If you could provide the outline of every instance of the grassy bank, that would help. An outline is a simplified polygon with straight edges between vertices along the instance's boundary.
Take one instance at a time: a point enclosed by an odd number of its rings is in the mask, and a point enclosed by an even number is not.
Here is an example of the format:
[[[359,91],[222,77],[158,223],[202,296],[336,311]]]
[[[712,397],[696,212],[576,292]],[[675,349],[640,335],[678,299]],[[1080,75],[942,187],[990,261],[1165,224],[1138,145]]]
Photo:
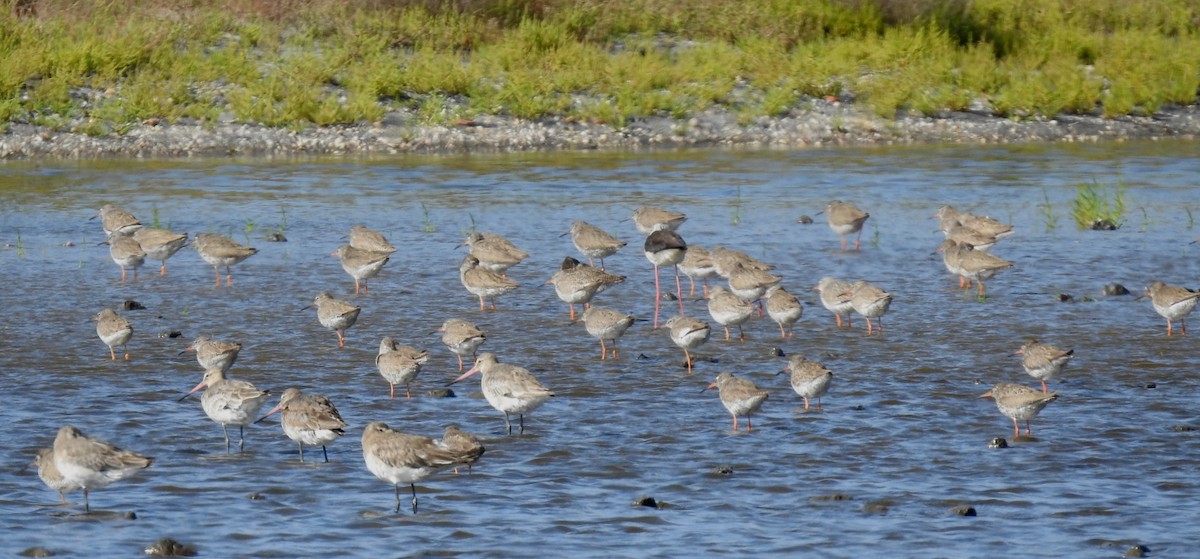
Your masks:
[[[715,104],[748,119],[802,110],[810,99],[831,96],[853,100],[886,117],[903,110],[931,114],[977,106],[1003,117],[1034,118],[1065,113],[1150,114],[1166,104],[1193,104],[1200,88],[1200,0],[482,0],[436,1],[266,0],[185,1],[9,0],[0,20],[0,123],[24,122],[94,134],[119,134],[142,121],[237,121],[291,127],[372,122],[397,105],[415,109],[423,124],[449,124],[481,114],[501,113],[530,119],[551,114],[619,126],[647,114],[685,117]]]

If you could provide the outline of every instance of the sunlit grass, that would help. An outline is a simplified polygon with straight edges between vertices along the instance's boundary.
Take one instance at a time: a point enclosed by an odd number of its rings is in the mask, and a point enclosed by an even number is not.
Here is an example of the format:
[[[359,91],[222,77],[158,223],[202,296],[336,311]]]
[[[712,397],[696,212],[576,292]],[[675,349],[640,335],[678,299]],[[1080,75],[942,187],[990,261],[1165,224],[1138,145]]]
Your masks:
[[[0,14],[0,123],[23,122],[99,135],[121,134],[146,121],[214,123],[227,116],[238,122],[293,128],[376,122],[392,105],[416,109],[423,124],[445,124],[478,114],[500,114],[530,119],[553,115],[622,127],[632,120],[656,116],[684,118],[714,106],[732,111],[743,124],[804,109],[808,99],[852,94],[860,105],[884,117],[910,113],[934,115],[977,105],[1007,118],[1051,118],[1060,114],[1145,115],[1169,105],[1194,104],[1200,84],[1200,6],[1193,0],[1049,0],[1032,5],[1026,0],[818,0],[811,2],[687,0],[597,0],[585,3],[562,0],[469,0],[464,2],[301,0],[157,1],[40,0],[35,17]]]

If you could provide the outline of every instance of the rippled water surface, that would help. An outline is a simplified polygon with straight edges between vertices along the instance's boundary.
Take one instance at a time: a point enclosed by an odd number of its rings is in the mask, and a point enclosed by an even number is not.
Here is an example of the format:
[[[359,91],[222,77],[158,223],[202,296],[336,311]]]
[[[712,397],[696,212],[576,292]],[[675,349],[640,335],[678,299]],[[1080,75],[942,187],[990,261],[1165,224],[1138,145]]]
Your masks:
[[[195,545],[203,556],[557,556],[797,555],[814,552],[826,557],[1118,557],[1133,543],[1148,545],[1156,556],[1187,556],[1200,546],[1200,445],[1195,431],[1200,359],[1196,336],[1170,338],[1147,300],[1099,295],[1114,280],[1138,292],[1154,278],[1196,288],[1200,169],[1197,143],[634,154],[542,154],[354,160],[7,163],[0,170],[0,300],[0,373],[5,457],[0,480],[0,555],[40,546],[63,556],[133,556],[162,536]],[[746,343],[726,342],[717,330],[690,376],[666,333],[640,321],[622,338],[620,359],[600,362],[598,345],[543,283],[574,248],[563,234],[574,219],[585,219],[631,242],[605,264],[629,279],[595,301],[649,319],[654,307],[651,269],[628,215],[639,205],[658,205],[689,215],[680,232],[691,245],[736,247],[771,263],[807,307],[793,338],[782,342],[769,318],[749,322]],[[302,463],[274,419],[248,428],[245,453],[225,455],[219,426],[205,416],[197,399],[176,401],[202,377],[193,355],[177,353],[204,332],[246,346],[230,374],[279,393],[290,385],[329,396],[352,427],[329,447],[330,463]],[[379,420],[405,432],[436,436],[452,421],[482,437],[488,452],[470,475],[439,474],[420,484],[421,512],[392,514],[392,488],[365,470],[359,441],[364,424]],[[166,278],[148,262],[138,283],[121,283],[93,214],[106,201],[179,231],[230,233],[261,252],[235,268],[233,288],[213,289],[212,270],[189,248],[170,259]],[[455,387],[457,398],[426,397],[458,374],[456,360],[431,333],[449,316],[471,319],[489,333],[483,349],[529,369],[558,395],[527,418],[525,436],[504,436],[502,416],[480,397],[476,378]],[[157,459],[150,469],[92,494],[93,515],[66,506],[25,466],[64,422]],[[991,280],[986,301],[959,290],[933,250],[941,240],[931,215],[944,202],[1011,221],[1019,231],[992,250],[1017,265]],[[1012,353],[1030,336],[1075,350],[1076,358],[1051,388],[1062,393],[1034,422],[1035,439],[989,450],[992,437],[1012,438],[1011,422],[979,395],[998,380],[1034,385]],[[471,229],[503,233],[533,256],[508,274],[523,285],[484,314],[458,281],[459,243]],[[839,331],[810,288],[824,275],[868,279],[895,294],[884,335],[867,337],[861,325]],[[401,249],[363,296],[331,255],[355,222],[381,230]],[[1125,224],[1115,232],[1076,231],[1069,214],[1078,183],[1127,184]],[[750,433],[736,433],[714,392],[701,390],[720,370],[734,371],[772,392]],[[392,400],[372,361],[383,335],[431,351],[409,400]],[[776,348],[822,360],[836,374],[822,413],[807,413],[788,385]],[[147,309],[122,312],[135,326],[131,362],[110,362],[89,317],[130,298]],[[853,201],[871,213],[860,253],[844,253],[817,211],[834,198]],[[343,350],[304,306],[322,289],[351,299],[364,309]],[[630,506],[644,494],[666,504],[659,510]],[[704,300],[688,299],[687,313],[708,319]],[[279,227],[289,242],[268,243],[263,236]],[[974,506],[976,518],[953,514],[959,505]],[[802,213],[816,217],[813,226],[795,223]]]

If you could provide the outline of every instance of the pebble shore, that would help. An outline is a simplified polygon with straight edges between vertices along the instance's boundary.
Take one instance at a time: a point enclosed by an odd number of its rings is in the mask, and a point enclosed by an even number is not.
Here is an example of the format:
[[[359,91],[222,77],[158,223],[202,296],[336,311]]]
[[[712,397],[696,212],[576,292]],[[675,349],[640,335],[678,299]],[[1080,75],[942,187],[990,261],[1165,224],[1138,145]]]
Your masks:
[[[314,155],[336,155],[474,153],[575,150],[628,150],[690,147],[785,148],[927,144],[979,144],[1122,141],[1170,139],[1193,140],[1200,138],[1200,106],[1169,107],[1152,116],[1129,116],[1110,119],[1088,115],[1065,115],[1052,119],[1011,119],[992,116],[987,111],[947,113],[939,116],[903,115],[887,120],[848,103],[814,99],[805,110],[774,118],[761,117],[749,123],[739,122],[737,114],[718,107],[686,119],[652,117],[630,121],[623,129],[554,117],[532,120],[490,115],[449,126],[422,126],[412,111],[392,111],[378,122],[351,126],[311,127],[301,131],[230,122],[215,125],[143,123],[120,135],[97,136],[57,131],[26,124],[12,124],[0,137],[0,159],[180,158],[222,156],[288,157]]]

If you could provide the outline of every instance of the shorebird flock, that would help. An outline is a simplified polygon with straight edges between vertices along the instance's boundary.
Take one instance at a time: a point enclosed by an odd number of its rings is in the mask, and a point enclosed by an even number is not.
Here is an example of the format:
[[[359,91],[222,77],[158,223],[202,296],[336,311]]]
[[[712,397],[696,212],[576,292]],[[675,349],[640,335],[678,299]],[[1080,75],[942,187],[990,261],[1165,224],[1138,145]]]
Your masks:
[[[773,265],[731,248],[689,245],[679,231],[688,216],[665,209],[641,206],[627,218],[644,238],[643,250],[654,271],[654,329],[681,350],[688,375],[694,371],[693,352],[710,341],[715,322],[728,342],[745,341],[744,325],[753,320],[771,319],[778,327],[781,340],[794,337],[792,329],[805,310],[799,299],[785,288]],[[203,412],[222,427],[226,452],[233,452],[228,427],[238,426],[238,451],[245,449],[244,429],[277,413],[285,436],[296,443],[301,462],[305,447],[321,447],[323,460],[329,462],[327,447],[350,430],[331,399],[292,387],[283,390],[277,404],[263,415],[261,410],[273,393],[228,375],[243,345],[200,335],[183,352],[192,351],[204,372],[201,380],[181,401],[199,392]],[[604,261],[628,245],[616,235],[583,221],[574,221],[564,233],[587,263],[568,256],[546,282],[567,307],[569,321],[582,321],[588,334],[600,342],[600,360],[619,359],[618,342],[637,320],[632,314],[591,304],[604,291],[624,285],[626,277],[605,271]],[[450,424],[440,438],[397,431],[381,421],[364,422],[361,440],[365,469],[394,487],[395,513],[400,511],[403,485],[410,486],[412,512],[417,513],[416,484],[443,470],[473,465],[486,451],[476,437]],[[166,261],[189,243],[214,270],[216,290],[232,288],[232,268],[258,252],[217,233],[189,235],[143,226],[132,213],[110,204],[98,211],[113,262],[120,268],[121,282],[136,282],[145,258],[161,261],[160,274],[166,276]],[[448,318],[438,329],[444,346],[457,357],[459,374],[448,386],[478,375],[484,400],[504,417],[506,434],[525,433],[525,418],[556,395],[527,369],[480,350],[488,334],[463,318]],[[60,427],[51,447],[39,450],[35,459],[39,477],[66,502],[66,495],[82,488],[85,512],[90,510],[89,493],[151,466],[153,459],[86,435],[70,424]],[[945,238],[938,248],[946,269],[965,290],[977,286],[978,297],[986,297],[985,284],[1015,264],[989,252],[1014,229],[994,219],[942,206],[934,215]],[[1000,382],[979,397],[992,398],[1000,413],[1013,421],[1014,435],[1032,437],[1031,420],[1059,395],[1046,384],[1070,362],[1075,351],[1030,339],[1016,351],[1027,374],[1041,384],[1040,388]],[[472,231],[458,247],[468,249],[459,268],[460,283],[479,303],[481,312],[505,313],[496,300],[522,286],[506,273],[530,257],[502,235]],[[855,313],[866,322],[865,336],[882,335],[893,294],[863,279],[824,277],[813,287],[823,307],[833,315],[832,328],[850,329]],[[354,282],[354,295],[369,293],[368,281],[376,277],[397,250],[383,235],[362,225],[352,226],[347,243],[331,253]],[[403,385],[405,398],[412,398],[411,386],[429,359],[429,352],[383,337],[373,364],[389,386],[389,398],[395,399],[397,385]],[[715,389],[737,432],[744,416],[747,433],[753,428],[751,418],[771,394],[729,371],[721,371],[704,390]],[[806,412],[820,412],[834,375],[825,365],[802,355],[790,355],[783,370]],[[1186,334],[1186,318],[1200,299],[1200,294],[1154,281],[1143,293],[1167,323],[1167,335]],[[311,299],[318,323],[336,334],[338,348],[345,347],[348,332],[356,323],[362,307],[323,291]],[[861,251],[861,231],[870,214],[849,202],[832,201],[822,212],[844,251]],[[113,360],[132,358],[128,347],[136,329],[112,308],[94,314],[97,334]],[[709,316],[687,316],[681,275],[688,278],[690,298],[700,289]]]

